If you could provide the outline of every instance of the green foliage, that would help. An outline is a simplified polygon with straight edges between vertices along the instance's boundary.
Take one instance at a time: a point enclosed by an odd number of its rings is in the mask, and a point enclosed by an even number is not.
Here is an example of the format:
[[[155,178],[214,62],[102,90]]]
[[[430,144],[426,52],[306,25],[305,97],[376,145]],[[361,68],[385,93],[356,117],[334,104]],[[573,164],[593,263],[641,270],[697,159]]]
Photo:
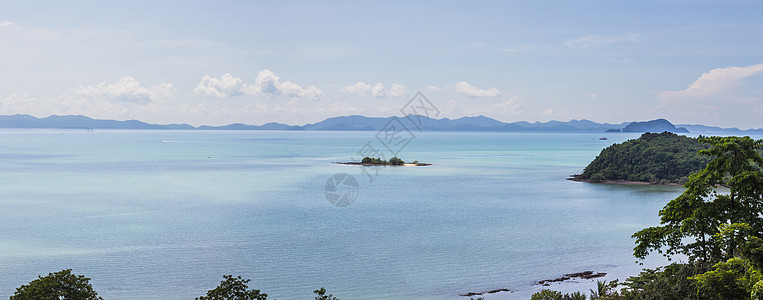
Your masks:
[[[696,280],[699,288],[707,293],[709,299],[729,300],[738,299],[749,299],[754,286],[761,278],[760,272],[753,268],[748,260],[737,258],[732,258],[727,261],[715,264],[713,270],[691,277],[690,279]]]
[[[628,278],[619,293],[607,288],[616,285],[598,282],[596,291],[591,290],[591,299],[662,300],[682,299],[687,300],[712,299],[763,299],[763,277],[760,270],[763,265],[763,173],[762,140],[754,140],[748,137],[702,137],[697,142],[709,144],[709,148],[698,151],[709,159],[705,168],[691,175],[682,194],[668,203],[659,213],[661,220],[660,226],[646,228],[632,235],[636,240],[634,255],[641,260],[654,251],[669,257],[678,254],[687,255],[688,263],[674,264],[653,270],[645,270],[637,276]],[[676,138],[664,133],[660,135],[643,135],[648,138]],[[611,170],[604,169],[595,173],[607,176]],[[611,154],[618,158],[629,153]],[[654,173],[656,179],[660,174]]]
[[[251,279],[242,280],[241,276],[234,277],[231,275],[223,275],[224,279],[219,286],[214,289],[208,291],[206,295],[196,298],[196,300],[267,300],[267,294],[259,292],[261,290],[249,290],[247,284]]]
[[[314,299],[317,300],[340,300],[332,295],[334,294],[330,294],[326,295],[327,291],[326,292],[325,288],[320,288],[320,289],[313,291],[316,295]]]
[[[94,290],[89,282],[90,279],[82,275],[75,275],[71,273],[71,269],[67,269],[58,272],[52,273],[44,277],[40,276],[28,284],[17,288],[15,294],[9,297],[12,300],[61,300],[67,299],[86,300],[92,300],[101,299]]]
[[[696,139],[667,132],[657,133],[644,133],[640,138],[627,141],[621,144],[616,144],[602,150],[600,154],[583,170],[582,177],[592,181],[617,180],[639,181],[657,183],[684,183],[691,174],[700,170],[708,163],[709,159],[699,155],[698,151],[708,148]]]
[[[753,287],[751,294],[751,300],[763,300],[763,280],[759,280]]]
[[[661,220],[661,226],[646,228],[632,235],[636,239],[635,256],[642,259],[652,251],[657,251],[669,256],[676,254],[686,254],[690,259],[712,264],[727,260],[744,250],[761,256],[761,249],[755,246],[745,245],[755,242],[760,245],[759,239],[763,236],[763,220],[760,216],[763,212],[763,174],[760,167],[763,161],[759,153],[763,141],[752,140],[748,137],[710,137],[699,140],[712,146],[699,152],[712,158],[704,169],[692,175],[685,185],[686,189],[681,195],[667,204],[659,213]],[[718,186],[728,187],[728,191],[719,191]]]
[[[584,293],[580,292],[572,292],[574,293],[565,294],[563,298],[565,300],[586,300],[587,298],[587,297]]]
[[[670,265],[654,269],[646,269],[636,276],[628,278],[624,283],[624,287],[621,291],[621,295],[626,299],[672,300],[675,299],[692,300],[705,299],[704,294],[699,292],[695,281],[688,278],[692,276],[706,271],[707,269],[695,264],[679,264],[675,263]]]
[[[361,164],[382,165],[403,165],[405,162],[401,159],[397,157],[393,157],[386,161],[379,158],[364,157],[361,161]]]
[[[760,268],[763,263],[763,192],[763,158],[760,154],[763,141],[744,137],[700,137],[699,142],[710,144],[710,148],[698,152],[711,158],[706,167],[697,173],[693,174],[685,185],[686,189],[681,195],[667,204],[660,212],[661,226],[647,228],[634,234],[636,239],[635,256],[642,259],[654,250],[668,256],[679,254],[687,255],[690,261],[685,264],[674,264],[661,270],[647,270],[636,277],[629,278],[620,294],[627,299],[749,299],[763,292],[763,285],[756,291],[755,286],[761,279]]]
[[[549,289],[544,289],[540,291],[533,294],[530,299],[533,300],[563,300],[563,296],[561,292],[557,291],[547,290]]]
[[[596,173],[590,176],[590,182],[595,183],[603,182],[607,180],[607,178],[601,173]]]
[[[608,285],[606,281],[601,281],[597,280],[597,290],[590,290],[591,295],[591,299],[601,299],[605,297],[610,294],[613,287],[617,285],[615,281],[614,286],[610,285]]]
[[[395,157],[393,157],[389,159],[389,164],[394,165],[403,165],[404,163],[404,161],[399,158]]]

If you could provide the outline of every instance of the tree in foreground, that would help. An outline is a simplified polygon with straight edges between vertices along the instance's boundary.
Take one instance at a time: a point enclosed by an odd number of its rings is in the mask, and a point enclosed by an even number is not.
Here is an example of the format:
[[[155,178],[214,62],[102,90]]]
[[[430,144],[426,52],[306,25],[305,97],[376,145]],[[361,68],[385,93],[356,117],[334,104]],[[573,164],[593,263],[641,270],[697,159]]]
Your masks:
[[[17,288],[15,294],[9,297],[12,300],[63,300],[67,299],[86,300],[103,300],[97,294],[89,282],[90,279],[82,275],[75,275],[71,273],[71,269],[67,269],[58,272],[52,273],[44,277],[40,276],[28,284]]]
[[[761,154],[763,140],[754,140],[748,137],[712,137],[698,139],[702,143],[709,144],[709,148],[698,152],[711,158],[706,167],[699,172],[691,175],[682,194],[665,205],[659,213],[661,225],[641,230],[633,235],[636,240],[634,255],[641,260],[654,251],[669,257],[679,255],[687,257],[689,262],[678,263],[652,270],[645,270],[638,275],[628,278],[621,290],[607,293],[592,293],[592,298],[603,299],[644,299],[665,300],[680,299],[703,300],[708,299],[731,300],[763,299],[763,210],[763,158]]]
[[[669,202],[659,213],[661,220],[661,226],[647,228],[634,234],[637,245],[634,249],[634,255],[643,260],[650,252],[657,251],[669,256],[679,254],[687,255],[689,260],[708,266],[741,255],[745,245],[756,238],[763,238],[763,173],[761,169],[763,161],[759,153],[763,141],[744,137],[712,137],[699,140],[711,145],[711,148],[699,152],[712,157],[706,168],[691,176],[689,182],[685,183],[686,190],[677,198]],[[727,187],[729,191],[718,191],[719,186]]]
[[[223,275],[224,279],[219,286],[214,289],[208,291],[206,295],[196,298],[196,300],[267,300],[267,294],[263,293],[258,290],[249,289],[247,284],[251,279],[244,279],[240,276],[234,277],[231,275]]]
[[[314,299],[317,300],[340,300],[332,295],[334,294],[330,294],[326,295],[327,292],[325,288],[320,288],[320,289],[313,291],[316,295]]]
[[[560,293],[562,292],[545,289],[540,291],[533,294],[530,299],[533,300],[586,300],[586,295],[580,292],[576,292],[565,294]],[[592,297],[591,299],[597,299]]]

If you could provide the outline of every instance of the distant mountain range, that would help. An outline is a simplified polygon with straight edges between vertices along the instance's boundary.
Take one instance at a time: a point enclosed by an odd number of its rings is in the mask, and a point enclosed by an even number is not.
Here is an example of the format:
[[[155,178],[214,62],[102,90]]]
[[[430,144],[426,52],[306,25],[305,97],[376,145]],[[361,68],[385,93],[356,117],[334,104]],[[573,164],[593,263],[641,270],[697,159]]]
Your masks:
[[[444,118],[436,119],[419,116],[413,116],[409,118],[398,118],[402,124],[410,129],[421,129],[427,131],[517,131],[540,132],[659,132],[667,131],[681,133],[763,133],[763,129],[755,129],[741,130],[737,128],[724,128],[701,125],[675,125],[664,119],[660,119],[643,122],[625,122],[618,124],[599,123],[587,120],[536,122],[532,123],[523,121],[510,123],[504,123],[488,117],[482,116],[453,119]],[[0,128],[45,128],[68,129],[151,129],[174,130],[336,130],[347,131],[380,130],[395,117],[368,117],[356,115],[329,118],[320,122],[300,126],[277,123],[269,123],[262,125],[250,125],[238,123],[221,126],[209,126],[205,125],[197,127],[187,124],[151,124],[135,120],[122,121],[93,119],[85,116],[51,116],[43,118],[17,114],[0,116]]]

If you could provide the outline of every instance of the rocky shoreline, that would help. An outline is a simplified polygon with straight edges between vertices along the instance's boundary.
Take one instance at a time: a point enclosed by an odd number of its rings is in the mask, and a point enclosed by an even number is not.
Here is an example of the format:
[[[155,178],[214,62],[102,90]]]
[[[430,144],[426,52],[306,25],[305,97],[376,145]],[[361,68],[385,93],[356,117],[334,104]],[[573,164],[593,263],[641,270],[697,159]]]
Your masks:
[[[576,278],[586,279],[590,279],[603,277],[607,275],[607,273],[601,272],[594,273],[593,271],[585,271],[581,272],[568,274],[565,274],[562,276],[552,279],[548,279],[539,281],[534,283],[534,285],[550,286],[550,283],[562,282]]]
[[[460,294],[460,296],[467,297],[478,296],[488,294],[492,294],[500,292],[511,292],[511,293],[515,292],[515,290],[507,289],[497,289],[488,291],[480,292],[471,292]]]
[[[532,284],[538,286],[550,286],[551,283],[562,283],[566,281],[578,278],[581,279],[591,279],[603,277],[607,275],[607,273],[602,272],[585,271],[581,272],[566,274],[556,278],[537,281]],[[506,292],[513,293],[518,291],[506,288],[501,289],[497,289],[485,291],[470,292],[464,293],[459,294],[459,296],[466,297],[479,296],[489,294],[493,294],[501,292]]]
[[[655,183],[638,181],[618,180],[606,180],[599,182],[594,182],[597,183],[610,184],[633,185],[659,185],[678,186],[683,184],[677,183]],[[579,182],[586,182],[591,183],[590,179],[583,178],[579,173],[574,175],[570,175],[570,177],[565,179],[567,180]]]

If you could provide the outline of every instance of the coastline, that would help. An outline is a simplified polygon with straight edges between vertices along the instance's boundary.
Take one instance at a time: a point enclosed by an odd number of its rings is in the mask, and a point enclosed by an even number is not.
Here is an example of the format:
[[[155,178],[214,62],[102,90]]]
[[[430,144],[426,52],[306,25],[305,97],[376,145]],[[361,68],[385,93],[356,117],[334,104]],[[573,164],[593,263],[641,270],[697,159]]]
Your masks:
[[[585,272],[561,275],[557,279],[545,280],[547,284],[538,284],[542,281],[537,281],[526,285],[509,288],[500,289],[484,292],[480,295],[469,296],[464,294],[459,294],[460,298],[466,300],[478,297],[482,297],[487,300],[511,300],[528,299],[535,293],[545,289],[557,291],[564,293],[582,292],[589,296],[591,290],[596,290],[597,286],[597,281],[605,281],[610,282],[617,279],[621,283],[631,276],[638,275],[639,271],[634,271],[624,266],[604,265],[599,269],[604,272],[593,272],[596,276],[590,278],[565,276],[568,275],[577,275]],[[557,280],[566,277],[571,278],[564,280]],[[599,277],[598,274],[607,274]],[[621,285],[616,289],[621,289]]]
[[[565,179],[568,180],[578,182],[582,182],[598,184],[606,184],[629,185],[656,185],[677,186],[681,186],[684,184],[678,183],[655,183],[639,181],[617,180],[606,180],[599,182],[591,182],[590,179],[581,178],[580,175],[570,175],[572,176]]]

